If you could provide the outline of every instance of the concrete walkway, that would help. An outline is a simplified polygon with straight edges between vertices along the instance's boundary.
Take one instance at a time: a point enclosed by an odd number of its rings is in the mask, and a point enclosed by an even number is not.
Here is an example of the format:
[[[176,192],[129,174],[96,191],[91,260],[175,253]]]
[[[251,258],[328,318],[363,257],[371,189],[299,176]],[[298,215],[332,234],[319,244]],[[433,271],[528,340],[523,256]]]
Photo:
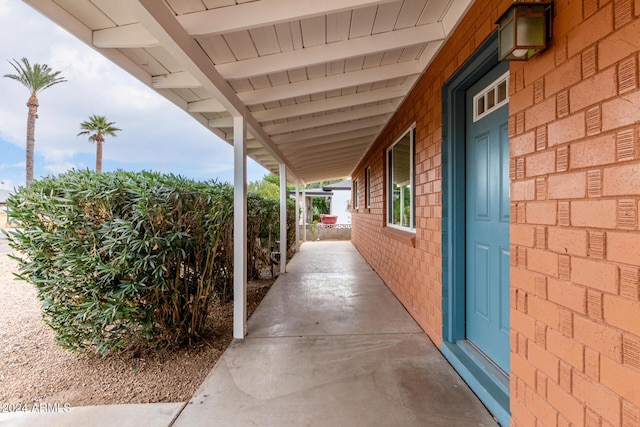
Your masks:
[[[288,266],[286,274],[281,275],[249,321],[247,339],[233,342],[188,404],[180,411],[182,404],[167,404],[163,406],[139,405],[96,407],[90,426],[126,426],[126,420],[149,426],[409,426],[497,426],[496,422],[438,351],[377,275],[349,242],[309,242],[304,244]],[[71,413],[58,414],[56,426],[89,425]],[[30,423],[4,424],[0,416],[0,425],[40,425]],[[121,411],[143,406],[126,414]]]

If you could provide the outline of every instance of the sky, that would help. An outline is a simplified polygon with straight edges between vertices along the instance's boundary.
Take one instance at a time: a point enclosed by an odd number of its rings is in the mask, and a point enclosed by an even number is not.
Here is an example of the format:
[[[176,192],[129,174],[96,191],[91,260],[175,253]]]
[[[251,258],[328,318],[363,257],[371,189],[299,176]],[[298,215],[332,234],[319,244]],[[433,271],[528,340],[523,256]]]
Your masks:
[[[233,148],[212,133],[185,112],[146,86],[27,5],[17,0],[0,0],[0,76],[16,73],[8,61],[25,57],[32,63],[47,64],[69,81],[52,86],[38,94],[39,106],[35,132],[35,179],[60,174],[72,169],[95,169],[95,146],[85,137],[77,136],[81,123],[94,114],[104,116],[122,130],[116,138],[106,137],[103,152],[103,172],[121,169],[132,171],[147,170],[178,174],[197,180],[233,181]],[[0,189],[11,189],[25,184],[25,152],[28,90],[18,82],[8,78],[0,77]],[[259,180],[268,172],[252,160],[248,159],[248,182]]]

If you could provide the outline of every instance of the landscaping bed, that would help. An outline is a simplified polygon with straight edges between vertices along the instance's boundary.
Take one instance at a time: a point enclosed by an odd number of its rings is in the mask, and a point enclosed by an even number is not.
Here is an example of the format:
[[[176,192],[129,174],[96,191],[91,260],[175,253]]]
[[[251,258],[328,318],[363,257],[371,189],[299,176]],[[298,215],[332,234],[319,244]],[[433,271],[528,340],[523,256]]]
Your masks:
[[[14,278],[12,272],[17,271],[17,263],[5,255],[0,254],[0,361],[0,404],[68,404],[72,406],[166,402],[184,402],[188,401],[232,340],[233,303],[214,303],[210,317],[214,333],[199,343],[183,348],[141,352],[132,350],[121,354],[104,357],[98,354],[79,354],[63,349],[56,344],[54,332],[42,321],[40,307],[35,287],[28,283]],[[252,314],[274,281],[267,279],[248,283],[248,313]]]

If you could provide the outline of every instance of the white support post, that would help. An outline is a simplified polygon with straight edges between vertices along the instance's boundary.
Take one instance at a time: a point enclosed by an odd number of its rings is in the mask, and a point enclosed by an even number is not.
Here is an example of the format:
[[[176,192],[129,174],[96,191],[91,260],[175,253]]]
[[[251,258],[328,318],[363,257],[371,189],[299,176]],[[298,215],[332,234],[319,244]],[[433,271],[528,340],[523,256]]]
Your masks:
[[[247,312],[247,195],[246,172],[247,128],[245,118],[241,116],[233,118],[234,140],[234,242],[234,319],[233,336],[237,339],[244,339],[246,334]]]
[[[303,209],[302,215],[303,219],[303,237],[302,235],[303,242],[307,242],[307,211],[306,190],[306,185],[302,189]]]
[[[287,245],[287,221],[286,217],[287,207],[287,193],[286,170],[286,166],[283,162],[279,164],[280,186],[280,273],[286,273]]]
[[[295,190],[295,248],[295,253],[299,252],[300,242],[299,237],[300,239],[300,214],[299,181],[296,181]]]

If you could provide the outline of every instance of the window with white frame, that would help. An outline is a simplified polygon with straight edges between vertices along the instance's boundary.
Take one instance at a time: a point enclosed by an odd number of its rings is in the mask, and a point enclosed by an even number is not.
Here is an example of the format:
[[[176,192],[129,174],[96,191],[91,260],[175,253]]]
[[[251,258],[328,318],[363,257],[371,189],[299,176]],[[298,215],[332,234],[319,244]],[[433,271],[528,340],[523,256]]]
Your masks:
[[[415,124],[390,147],[387,150],[387,225],[412,231],[415,231],[415,179],[414,175],[415,163],[414,153]]]
[[[365,206],[366,208],[370,208],[371,204],[371,169],[372,168],[368,167],[365,170]]]

